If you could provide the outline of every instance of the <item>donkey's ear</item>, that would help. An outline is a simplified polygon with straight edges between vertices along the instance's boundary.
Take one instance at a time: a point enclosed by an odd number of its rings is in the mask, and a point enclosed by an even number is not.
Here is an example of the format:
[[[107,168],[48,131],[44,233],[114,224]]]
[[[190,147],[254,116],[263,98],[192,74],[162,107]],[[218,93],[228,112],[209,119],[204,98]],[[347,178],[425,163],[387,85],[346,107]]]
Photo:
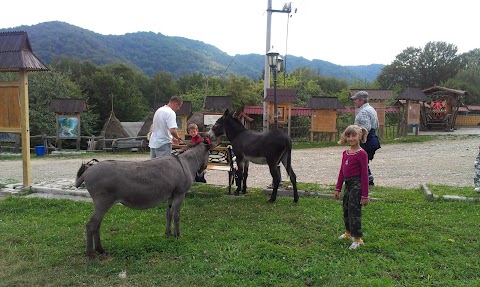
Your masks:
[[[229,115],[229,109],[226,109],[223,116],[225,117]]]

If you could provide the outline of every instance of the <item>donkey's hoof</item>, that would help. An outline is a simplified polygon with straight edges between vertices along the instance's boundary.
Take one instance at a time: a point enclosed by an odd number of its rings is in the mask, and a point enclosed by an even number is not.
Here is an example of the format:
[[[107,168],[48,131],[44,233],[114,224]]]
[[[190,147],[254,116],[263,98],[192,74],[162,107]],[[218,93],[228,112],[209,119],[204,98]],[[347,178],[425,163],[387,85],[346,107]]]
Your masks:
[[[268,203],[273,203],[271,204],[275,203],[276,200],[274,199],[270,199],[269,198]]]
[[[95,258],[95,253],[92,251],[88,251],[90,252],[86,252],[86,256],[90,259],[88,260],[94,260]]]

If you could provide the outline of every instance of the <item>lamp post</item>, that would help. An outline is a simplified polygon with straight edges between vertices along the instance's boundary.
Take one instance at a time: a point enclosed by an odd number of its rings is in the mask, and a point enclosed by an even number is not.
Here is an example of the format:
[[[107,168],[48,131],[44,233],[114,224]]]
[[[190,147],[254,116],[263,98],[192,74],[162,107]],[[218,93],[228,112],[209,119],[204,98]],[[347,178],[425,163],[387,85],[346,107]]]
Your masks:
[[[281,71],[282,67],[283,59],[280,57],[278,52],[271,50],[267,53],[268,61],[269,65],[273,72],[274,82],[274,123],[273,127],[276,131],[278,128],[278,116],[277,97],[277,77],[278,71]]]

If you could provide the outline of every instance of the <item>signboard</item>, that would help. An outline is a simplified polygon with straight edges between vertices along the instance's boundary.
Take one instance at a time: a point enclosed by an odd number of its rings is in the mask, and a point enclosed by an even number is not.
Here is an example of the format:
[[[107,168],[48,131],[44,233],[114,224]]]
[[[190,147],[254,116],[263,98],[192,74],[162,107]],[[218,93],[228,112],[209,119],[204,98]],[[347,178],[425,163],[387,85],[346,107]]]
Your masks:
[[[8,82],[3,82],[0,86],[0,131],[6,132],[21,133],[21,125],[20,102],[20,97],[18,84],[11,84]]]
[[[61,139],[78,139],[80,135],[80,116],[78,115],[57,115],[57,137]]]
[[[204,130],[207,131],[215,124],[218,119],[222,117],[223,114],[221,113],[215,113],[213,114],[205,114],[203,115],[204,119]]]
[[[277,108],[278,122],[280,124],[284,124],[287,122],[287,118],[288,106],[284,104],[277,104]],[[269,107],[270,123],[273,123],[274,121],[274,105],[273,103],[269,103]]]
[[[409,101],[408,105],[408,109],[407,124],[414,124],[416,125],[420,123],[420,104],[418,103],[413,103]]]

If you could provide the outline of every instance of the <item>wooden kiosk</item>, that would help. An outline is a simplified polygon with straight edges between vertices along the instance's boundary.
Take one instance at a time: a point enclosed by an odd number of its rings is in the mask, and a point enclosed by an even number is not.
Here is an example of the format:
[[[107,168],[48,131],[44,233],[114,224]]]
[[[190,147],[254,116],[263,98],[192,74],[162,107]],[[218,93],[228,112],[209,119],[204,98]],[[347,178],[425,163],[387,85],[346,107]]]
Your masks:
[[[56,113],[56,120],[57,142],[60,151],[62,147],[62,140],[76,140],[76,147],[77,151],[80,150],[80,114],[87,111],[86,99],[57,99],[59,98],[51,100],[49,111]]]
[[[48,71],[48,68],[34,55],[26,32],[22,31],[20,32],[4,32],[0,33],[0,72],[18,72],[18,79],[10,82],[0,82],[0,132],[4,132],[21,134],[22,157],[23,167],[23,187],[31,186],[30,149],[29,107],[28,94],[28,71]]]
[[[397,131],[397,135],[402,136],[406,136],[408,128],[412,124],[415,128],[415,135],[419,135],[418,134],[419,125],[421,120],[420,109],[421,103],[425,103],[428,99],[420,88],[415,88],[409,87],[399,94],[395,99],[399,101],[399,103],[404,102],[405,104],[400,106],[404,107],[400,118]]]
[[[436,86],[422,90],[427,97],[428,99],[421,107],[421,126],[422,130],[429,130],[435,128],[439,128],[448,131],[454,130],[457,116],[462,96],[467,95],[466,91],[451,89],[439,86]]]
[[[313,97],[308,101],[307,107],[311,109],[311,120],[310,137],[310,141],[313,142],[315,134],[320,133],[320,135],[325,132],[328,136],[330,141],[335,141],[337,132],[337,113],[338,109],[343,109],[345,108],[341,103],[336,97],[322,97]]]
[[[278,122],[279,125],[284,124],[288,125],[287,129],[287,133],[290,137],[291,121],[291,115],[292,103],[297,103],[296,93],[294,89],[277,89],[277,93],[276,98],[277,102]],[[274,89],[270,88],[267,88],[267,96],[262,100],[268,103],[269,117],[269,123],[273,125],[274,119]]]

